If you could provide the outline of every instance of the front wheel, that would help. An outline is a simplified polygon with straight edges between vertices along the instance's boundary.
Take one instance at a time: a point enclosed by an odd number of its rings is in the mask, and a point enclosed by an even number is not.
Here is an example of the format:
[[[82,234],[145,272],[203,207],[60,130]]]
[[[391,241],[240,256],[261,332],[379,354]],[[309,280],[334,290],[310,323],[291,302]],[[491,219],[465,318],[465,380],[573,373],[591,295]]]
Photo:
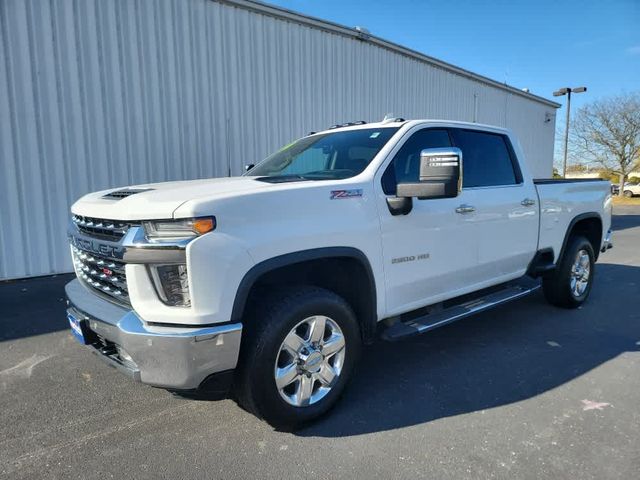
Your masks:
[[[558,262],[556,269],[543,277],[543,291],[548,302],[554,305],[566,308],[576,308],[585,302],[591,290],[594,274],[595,255],[592,245],[585,237],[575,236],[570,239],[562,258]]]
[[[236,381],[236,395],[241,406],[278,428],[293,429],[320,416],[335,404],[351,375],[361,348],[361,341],[358,322],[349,304],[339,296],[327,290],[314,287],[297,287],[265,295],[253,304],[251,316],[248,320],[241,352]]]
[[[626,198],[632,198],[634,196],[632,191],[626,190],[627,191],[623,191],[625,192],[623,193]]]

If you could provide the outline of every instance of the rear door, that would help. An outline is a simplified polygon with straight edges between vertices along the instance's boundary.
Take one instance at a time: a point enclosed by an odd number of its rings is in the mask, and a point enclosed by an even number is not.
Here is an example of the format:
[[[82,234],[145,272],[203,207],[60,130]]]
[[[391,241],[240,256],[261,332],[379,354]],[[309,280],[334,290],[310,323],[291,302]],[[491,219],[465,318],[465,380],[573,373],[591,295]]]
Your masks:
[[[538,214],[537,195],[533,181],[524,178],[513,148],[507,135],[487,131],[451,128],[450,132],[453,145],[461,149],[463,156],[463,191],[466,203],[473,208],[472,212],[460,214],[473,226],[471,231],[478,250],[478,271],[484,279],[483,283],[495,284],[523,275],[537,248],[538,232]]]

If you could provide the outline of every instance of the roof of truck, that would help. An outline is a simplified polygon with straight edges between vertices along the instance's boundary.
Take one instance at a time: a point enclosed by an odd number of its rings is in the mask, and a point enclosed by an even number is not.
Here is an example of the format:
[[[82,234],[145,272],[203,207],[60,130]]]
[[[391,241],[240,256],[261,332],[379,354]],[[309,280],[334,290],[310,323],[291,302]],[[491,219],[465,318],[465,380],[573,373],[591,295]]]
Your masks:
[[[309,133],[311,134],[327,133],[333,131],[343,131],[376,128],[385,128],[405,126],[406,125],[410,127],[423,124],[432,124],[461,127],[465,127],[475,129],[497,131],[509,134],[510,130],[506,128],[492,125],[469,122],[440,119],[411,119],[409,120],[400,117],[392,119],[385,120],[378,122],[367,123],[363,121],[349,122],[342,124],[336,124],[324,130]]]

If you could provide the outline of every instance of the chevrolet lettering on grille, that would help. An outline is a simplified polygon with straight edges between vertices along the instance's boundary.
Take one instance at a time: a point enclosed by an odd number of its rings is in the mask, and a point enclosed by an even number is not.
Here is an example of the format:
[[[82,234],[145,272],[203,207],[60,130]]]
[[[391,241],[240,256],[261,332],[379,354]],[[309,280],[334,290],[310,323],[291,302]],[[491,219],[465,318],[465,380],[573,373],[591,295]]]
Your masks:
[[[92,252],[106,257],[119,259],[123,258],[125,249],[121,247],[110,245],[93,240],[70,235],[69,238],[71,243],[77,247],[83,250]]]

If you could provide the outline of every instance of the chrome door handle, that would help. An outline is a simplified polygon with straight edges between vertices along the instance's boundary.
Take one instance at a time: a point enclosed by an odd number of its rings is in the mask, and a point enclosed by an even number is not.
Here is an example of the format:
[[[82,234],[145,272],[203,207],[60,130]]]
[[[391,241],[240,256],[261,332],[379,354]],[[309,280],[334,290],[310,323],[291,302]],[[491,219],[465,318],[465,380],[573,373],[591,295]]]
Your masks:
[[[455,209],[456,213],[462,214],[474,212],[476,208],[470,205],[464,204],[462,205],[461,205]]]
[[[524,206],[532,206],[536,204],[535,200],[529,198],[525,198],[525,199],[521,201],[521,205]]]

